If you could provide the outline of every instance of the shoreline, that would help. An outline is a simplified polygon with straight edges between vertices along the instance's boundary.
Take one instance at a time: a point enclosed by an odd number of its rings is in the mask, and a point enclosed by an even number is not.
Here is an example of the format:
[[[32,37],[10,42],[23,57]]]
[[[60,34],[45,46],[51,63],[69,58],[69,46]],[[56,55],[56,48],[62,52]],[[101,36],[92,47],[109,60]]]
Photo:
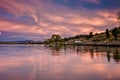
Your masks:
[[[60,45],[70,45],[83,46],[99,46],[112,47],[120,47],[120,42],[119,44],[117,43],[80,43],[78,44],[57,44]],[[5,45],[9,44],[7,45],[12,44],[12,45],[19,44],[27,44],[25,45],[34,44],[32,45],[36,44],[40,44],[49,45],[53,45],[58,46],[54,44],[50,44],[38,43],[0,43],[0,45],[3,44],[7,44]]]

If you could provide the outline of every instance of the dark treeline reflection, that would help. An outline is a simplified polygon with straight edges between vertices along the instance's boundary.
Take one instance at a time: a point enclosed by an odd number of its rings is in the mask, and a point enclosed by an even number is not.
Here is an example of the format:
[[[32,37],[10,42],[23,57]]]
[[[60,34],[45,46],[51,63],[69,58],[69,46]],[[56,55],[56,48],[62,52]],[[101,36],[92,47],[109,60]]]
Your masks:
[[[61,51],[65,52],[63,53],[65,54],[69,54],[76,53],[76,54],[81,56],[83,54],[88,54],[89,53],[91,58],[94,59],[95,56],[96,58],[103,57],[107,57],[105,58],[109,61],[107,62],[111,62],[112,59],[113,61],[114,59],[115,63],[120,63],[120,48],[118,47],[108,47],[94,46],[85,46],[71,45],[66,45],[62,46],[64,45],[58,45],[54,46],[50,45],[52,46],[48,45],[50,46],[46,45],[45,47],[50,49],[51,51],[52,49],[52,55],[54,56],[58,56],[62,55]],[[69,53],[66,51],[71,51]]]

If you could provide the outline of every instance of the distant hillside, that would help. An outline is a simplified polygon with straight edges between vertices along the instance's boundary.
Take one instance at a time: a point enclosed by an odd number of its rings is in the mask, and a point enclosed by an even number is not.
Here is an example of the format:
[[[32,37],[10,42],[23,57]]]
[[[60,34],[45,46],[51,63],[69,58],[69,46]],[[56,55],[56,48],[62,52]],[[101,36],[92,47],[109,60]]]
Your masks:
[[[111,42],[120,41],[120,27],[116,27],[111,30],[105,29],[109,31],[104,31],[104,32],[97,34],[99,33],[95,34],[94,35],[91,31],[89,35],[78,35],[73,37],[65,38],[65,41],[76,40],[88,42],[92,41],[95,42]]]
[[[109,42],[120,41],[120,27],[116,28],[118,27],[113,28],[113,29],[108,31],[109,37],[107,37],[107,34],[105,30],[103,33],[102,33],[94,35],[93,37],[88,40],[89,41],[103,41],[101,42],[105,41],[103,42]]]
[[[65,43],[70,44],[79,43],[84,42],[82,43],[87,42],[108,42],[106,43],[110,42],[114,42],[112,43],[116,42],[120,42],[120,27],[116,27],[110,30],[106,29],[104,32],[97,34],[99,33],[93,34],[93,32],[90,32],[89,35],[78,35],[71,37],[65,38],[61,38],[61,36],[59,35],[55,35],[55,34],[51,36],[51,38],[46,40],[46,41],[43,42],[46,44],[57,44],[55,45],[60,44],[67,44]]]

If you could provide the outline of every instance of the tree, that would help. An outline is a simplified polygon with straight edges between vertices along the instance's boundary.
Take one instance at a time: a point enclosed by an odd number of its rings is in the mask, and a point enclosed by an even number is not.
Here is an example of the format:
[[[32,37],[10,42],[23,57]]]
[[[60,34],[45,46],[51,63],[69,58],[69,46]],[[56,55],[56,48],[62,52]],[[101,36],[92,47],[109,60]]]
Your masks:
[[[120,12],[119,10],[116,14],[119,26],[120,28]]]
[[[113,35],[116,41],[117,41],[118,36],[119,32],[118,28],[115,27],[112,31],[112,35]]]
[[[93,37],[93,32],[90,32],[88,38],[89,39]]]
[[[95,33],[95,35],[98,35],[98,33]]]
[[[64,41],[67,41],[69,39],[65,38],[64,37]]]
[[[57,46],[58,42],[60,42],[61,38],[60,35],[52,35],[51,39]]]
[[[106,38],[110,38],[110,34],[108,29],[106,29]]]
[[[60,35],[54,35],[56,34],[52,35],[51,39],[56,40],[57,40],[61,39]]]

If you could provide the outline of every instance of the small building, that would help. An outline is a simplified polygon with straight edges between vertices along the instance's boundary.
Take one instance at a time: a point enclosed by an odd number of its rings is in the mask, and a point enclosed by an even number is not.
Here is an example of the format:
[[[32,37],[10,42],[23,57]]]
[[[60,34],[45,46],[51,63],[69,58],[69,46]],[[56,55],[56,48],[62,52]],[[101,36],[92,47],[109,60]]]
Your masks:
[[[83,42],[81,41],[76,40],[75,39],[74,44],[81,44]]]

